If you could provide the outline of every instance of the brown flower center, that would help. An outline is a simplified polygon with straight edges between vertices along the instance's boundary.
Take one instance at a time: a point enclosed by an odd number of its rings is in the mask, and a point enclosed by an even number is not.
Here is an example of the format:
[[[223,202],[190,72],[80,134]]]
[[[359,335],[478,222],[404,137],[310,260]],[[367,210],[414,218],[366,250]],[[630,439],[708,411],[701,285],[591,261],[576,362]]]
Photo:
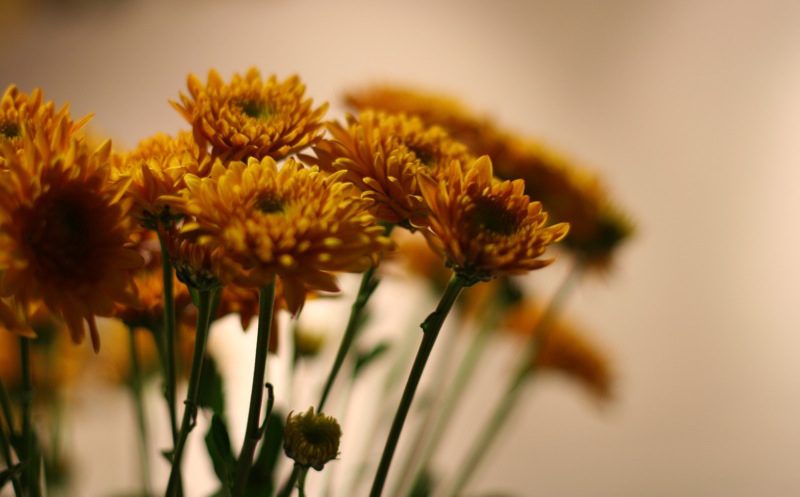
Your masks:
[[[282,201],[278,198],[274,196],[266,196],[259,200],[257,205],[260,211],[267,214],[278,213],[283,212],[283,205]]]
[[[248,99],[239,101],[239,105],[243,113],[249,117],[256,119],[260,119],[265,120],[270,118],[275,113],[273,109],[263,101]]]
[[[414,146],[408,146],[408,148],[416,157],[422,165],[430,167],[434,165],[434,160],[436,156],[435,152],[429,148],[421,146],[416,145]]]
[[[17,138],[20,134],[20,130],[18,124],[14,122],[0,122],[0,135],[6,138]]]
[[[496,199],[492,198],[481,197],[474,200],[474,207],[471,213],[470,220],[470,224],[475,232],[487,231],[493,234],[508,236],[516,232],[519,226],[518,216],[514,212],[510,212],[503,204]]]

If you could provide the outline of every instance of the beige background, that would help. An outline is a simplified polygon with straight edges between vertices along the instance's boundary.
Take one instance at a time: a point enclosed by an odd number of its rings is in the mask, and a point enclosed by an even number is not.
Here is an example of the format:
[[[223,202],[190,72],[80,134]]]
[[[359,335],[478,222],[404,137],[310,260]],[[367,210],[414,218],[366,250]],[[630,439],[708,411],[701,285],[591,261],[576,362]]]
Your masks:
[[[280,75],[299,72],[315,99],[335,101],[343,89],[376,81],[410,82],[450,92],[508,125],[546,140],[599,170],[641,228],[610,276],[583,285],[568,310],[612,350],[619,375],[618,402],[601,412],[575,391],[556,381],[541,381],[476,479],[472,490],[561,497],[800,495],[800,373],[798,223],[800,185],[800,7],[792,1],[418,2],[389,3],[340,1],[160,2],[117,2],[72,13],[49,9],[32,15],[11,14],[0,29],[0,86],[14,82],[27,91],[37,85],[58,102],[71,101],[76,114],[95,112],[94,127],[129,144],[157,130],[174,131],[183,124],[166,102],[184,88],[186,74],[214,67],[226,75],[253,65]],[[102,496],[131,484],[133,471],[124,462],[134,448],[124,395],[87,391],[74,419],[82,483],[76,495]],[[458,435],[447,439],[452,454],[463,446],[501,376],[507,351],[498,346],[459,421]],[[193,454],[191,490],[199,495],[210,488],[201,455]],[[225,353],[233,355],[247,345],[218,336]],[[561,270],[557,266],[542,273],[540,285],[551,285]],[[449,472],[458,461],[441,458],[441,469]],[[386,291],[383,302],[407,299]],[[87,459],[92,450],[102,450],[100,461]],[[242,394],[231,394],[231,402],[241,406]],[[229,373],[244,380],[246,370]]]

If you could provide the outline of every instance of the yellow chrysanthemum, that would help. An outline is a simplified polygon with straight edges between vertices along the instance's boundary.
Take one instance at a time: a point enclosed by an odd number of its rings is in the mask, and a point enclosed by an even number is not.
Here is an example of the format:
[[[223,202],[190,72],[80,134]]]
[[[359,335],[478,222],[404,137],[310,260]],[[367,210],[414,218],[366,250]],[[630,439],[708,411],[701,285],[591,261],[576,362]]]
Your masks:
[[[251,68],[245,75],[235,74],[229,83],[225,83],[216,71],[210,70],[206,86],[193,74],[188,77],[189,95],[180,94],[180,103],[170,102],[192,126],[195,137],[203,152],[210,144],[212,156],[228,160],[244,160],[250,157],[260,158],[267,157],[280,160],[314,143],[322,133],[321,120],[327,109],[327,103],[314,109],[312,100],[304,97],[305,87],[297,76],[292,76],[280,83],[274,75],[265,81],[257,69]]]
[[[3,271],[0,281],[0,294],[7,296],[13,295],[23,304],[41,301],[53,312],[63,317],[75,342],[80,342],[84,335],[83,319],[88,321],[94,348],[99,349],[99,338],[94,320],[95,315],[109,316],[114,312],[114,302],[135,303],[135,290],[132,283],[132,273],[142,262],[141,255],[126,246],[130,235],[130,219],[127,215],[128,205],[119,201],[119,192],[113,189],[109,180],[110,141],[91,154],[83,142],[70,136],[63,119],[49,142],[46,132],[23,128],[23,145],[19,155],[10,144],[0,142],[0,153],[7,161],[0,186],[0,267]]]
[[[133,200],[132,215],[144,226],[150,229],[157,229],[159,224],[167,226],[175,220],[175,213],[170,211],[170,207],[158,199],[165,195],[176,195],[184,186],[183,179],[186,174],[205,175],[210,168],[210,161],[199,159],[200,153],[191,133],[181,132],[175,137],[160,133],[140,142],[134,151],[115,155],[115,175],[118,181],[125,185],[126,195]]]
[[[13,84],[7,87],[0,99],[0,141],[19,151],[23,144],[22,131],[25,126],[36,127],[46,140],[51,140],[57,128],[62,128],[58,131],[62,133],[74,134],[88,122],[92,116],[88,115],[73,123],[69,113],[69,106],[65,105],[57,111],[52,101],[44,101],[43,92],[37,88],[29,95],[22,92]],[[0,157],[0,164],[2,164],[2,157]]]
[[[598,400],[607,401],[612,397],[614,377],[609,361],[604,351],[581,331],[563,320],[551,323],[542,347],[532,366],[540,370],[559,373],[581,385]],[[525,339],[529,339],[532,332],[537,329],[542,315],[541,308],[531,301],[523,301],[507,315],[505,328]]]
[[[465,146],[451,138],[442,128],[425,126],[420,119],[400,114],[395,115],[365,111],[357,117],[348,115],[346,128],[338,123],[330,123],[328,128],[332,136],[331,140],[323,140],[314,146],[316,157],[302,157],[327,172],[345,172],[344,179],[354,184],[369,198],[374,199],[374,211],[377,218],[389,223],[423,225],[427,211],[420,195],[416,174],[418,169],[424,168],[434,174],[452,160],[468,161],[472,158]]]
[[[538,143],[509,136],[504,154],[495,159],[497,175],[503,178],[520,178],[525,181],[526,194],[543,202],[548,208],[554,220],[570,222],[570,235],[562,246],[585,260],[593,267],[604,267],[608,264],[615,249],[633,234],[633,225],[608,199],[606,190],[597,176],[579,168],[571,161]]]
[[[499,131],[489,118],[476,115],[460,102],[452,97],[411,88],[391,85],[380,85],[348,93],[345,98],[348,104],[361,111],[371,109],[392,113],[403,113],[419,117],[428,126],[439,126],[447,131],[450,136],[467,145],[470,151],[477,156],[482,155],[495,156],[502,144]]]
[[[372,265],[378,255],[389,243],[372,215],[368,213],[369,202],[354,195],[352,185],[338,181],[340,175],[325,176],[315,168],[307,169],[290,158],[279,171],[274,159],[265,158],[260,161],[251,158],[248,164],[234,162],[225,167],[216,163],[209,178],[186,177],[187,189],[182,200],[183,210],[197,220],[182,227],[185,236],[197,235],[201,245],[221,248],[227,256],[242,268],[227,277],[245,286],[262,286],[276,274],[280,277],[288,307],[294,314],[300,309],[309,290],[338,291],[333,272],[362,272]]]
[[[563,239],[570,227],[566,222],[546,227],[547,216],[539,202],[532,201],[523,192],[525,186],[522,180],[494,182],[491,159],[483,155],[465,170],[458,162],[452,162],[439,182],[424,173],[418,175],[423,196],[431,211],[429,223],[430,229],[423,232],[433,248],[445,257],[451,267],[469,281],[486,280],[502,275],[521,274],[549,265],[554,259],[540,259],[548,246]]]

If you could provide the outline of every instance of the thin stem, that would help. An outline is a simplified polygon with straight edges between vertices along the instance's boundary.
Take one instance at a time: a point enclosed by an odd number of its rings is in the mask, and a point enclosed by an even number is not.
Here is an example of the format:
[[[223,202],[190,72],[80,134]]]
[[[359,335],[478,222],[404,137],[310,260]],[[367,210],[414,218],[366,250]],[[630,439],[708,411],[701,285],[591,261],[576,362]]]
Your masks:
[[[439,408],[429,412],[430,416],[422,425],[415,442],[409,452],[406,464],[393,494],[395,497],[403,494],[415,487],[429,465],[438,445],[446,432],[448,424],[471,379],[476,367],[486,350],[487,342],[498,323],[506,306],[498,301],[492,304],[488,312],[474,336],[467,351],[461,361],[447,393]]]
[[[163,287],[163,326],[165,346],[165,395],[168,406],[170,418],[170,425],[172,433],[173,447],[177,446],[178,433],[176,396],[177,380],[176,327],[176,320],[173,283],[173,270],[166,241],[160,227],[157,231],[161,252]]]
[[[6,467],[10,470],[14,466],[14,462],[11,450],[11,444],[10,439],[14,430],[14,423],[10,408],[10,404],[6,389],[1,379],[0,382],[0,402],[2,406],[1,412],[3,421],[0,425],[0,450],[6,463]],[[16,497],[22,497],[22,487],[18,475],[12,473],[11,481]]]
[[[261,412],[265,387],[265,374],[267,361],[275,294],[275,277],[273,276],[271,281],[260,290],[259,297],[259,313],[253,378],[247,423],[244,440],[239,456],[237,467],[236,478],[232,493],[232,497],[241,497],[244,493],[249,474],[253,461],[256,446],[262,437],[260,424]]]
[[[135,331],[132,327],[128,332],[129,340],[129,349],[131,365],[131,371],[130,388],[134,405],[138,431],[139,445],[139,453],[142,489],[145,495],[152,495],[152,488],[150,474],[148,431],[145,409],[142,382],[142,375],[136,338]]]
[[[186,401],[181,426],[172,459],[172,465],[166,495],[168,497],[176,497],[179,493],[179,489],[181,485],[181,468],[182,458],[188,436],[196,424],[197,404],[200,379],[208,335],[210,318],[209,309],[211,298],[211,290],[200,290],[199,295],[195,343]]]
[[[386,443],[373,483],[370,493],[370,497],[379,497],[382,493],[393,457],[408,413],[428,359],[432,350],[439,332],[449,312],[458,296],[466,284],[458,275],[454,275],[450,280],[442,295],[436,310],[427,317],[421,325],[423,337],[411,370]]]
[[[298,480],[300,472],[299,468],[295,464],[290,475],[276,495],[276,497],[289,497],[291,494]]]
[[[305,490],[305,485],[306,479],[308,472],[308,468],[303,467],[299,469],[298,485],[297,483],[299,497],[306,497]]]
[[[38,497],[41,493],[38,477],[38,470],[39,462],[36,453],[36,444],[32,421],[32,411],[33,389],[31,369],[31,362],[30,339],[20,336],[20,346],[21,388],[21,395],[20,399],[22,416],[22,435],[24,450],[24,454],[21,454],[25,466],[23,478],[30,497]]]
[[[444,494],[448,497],[460,496],[488,452],[514,408],[518,404],[523,387],[528,379],[536,370],[536,360],[549,335],[551,324],[558,316],[567,298],[583,273],[585,266],[582,260],[577,259],[546,307],[530,336],[526,349],[520,357],[505,393],[473,445],[464,464],[460,465],[452,487]]]

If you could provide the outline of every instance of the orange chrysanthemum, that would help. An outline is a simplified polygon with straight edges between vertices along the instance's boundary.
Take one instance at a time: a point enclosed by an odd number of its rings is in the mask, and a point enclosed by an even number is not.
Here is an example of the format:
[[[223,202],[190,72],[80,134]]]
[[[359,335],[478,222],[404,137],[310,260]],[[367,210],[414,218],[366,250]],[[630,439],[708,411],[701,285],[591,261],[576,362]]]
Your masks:
[[[585,260],[590,266],[601,268],[607,266],[615,249],[633,234],[633,225],[609,200],[605,189],[597,176],[579,168],[571,161],[538,143],[509,136],[504,153],[495,160],[498,176],[505,178],[522,178],[525,182],[527,195],[541,200],[547,206],[554,220],[570,223],[570,235],[562,246]]]
[[[210,168],[210,161],[199,159],[200,153],[191,133],[181,132],[175,137],[160,133],[140,142],[134,151],[115,155],[115,176],[125,187],[127,196],[133,200],[132,214],[142,225],[150,229],[157,229],[160,224],[166,226],[175,221],[175,213],[170,211],[170,207],[159,200],[160,196],[177,194],[184,186],[183,179],[186,174],[205,175]]]
[[[0,266],[3,272],[0,282],[0,295],[13,296],[24,305],[41,300],[52,312],[63,317],[75,342],[80,342],[84,335],[83,319],[88,321],[94,348],[99,349],[99,338],[94,320],[95,315],[112,315],[115,302],[135,303],[135,290],[132,282],[133,270],[143,262],[136,250],[127,248],[131,226],[127,203],[119,201],[119,192],[112,188],[109,178],[110,141],[91,154],[82,141],[70,136],[66,121],[62,119],[49,142],[45,131],[23,128],[23,145],[19,155],[10,144],[0,142],[0,153],[6,162],[0,189]]]
[[[540,370],[559,373],[581,385],[598,400],[607,401],[612,397],[614,379],[609,360],[603,350],[578,329],[565,321],[561,320],[550,324],[543,346],[531,366]],[[525,339],[529,339],[532,332],[538,329],[542,313],[541,308],[530,301],[523,301],[508,314],[504,328]]]
[[[280,277],[289,310],[295,313],[300,309],[309,290],[338,291],[333,272],[360,272],[366,270],[389,243],[372,215],[368,213],[369,202],[354,195],[352,185],[338,181],[340,175],[325,176],[315,168],[307,169],[290,158],[279,171],[274,159],[265,158],[260,161],[251,158],[247,165],[238,161],[224,167],[219,163],[215,164],[209,178],[186,177],[187,188],[182,199],[183,210],[196,219],[183,227],[184,236],[197,236],[200,245],[217,247],[242,268],[227,275],[228,279],[246,286],[262,286],[276,274]]]
[[[453,160],[467,161],[472,158],[465,146],[451,138],[442,128],[425,126],[420,119],[400,114],[396,115],[366,111],[355,117],[350,114],[347,118],[347,128],[338,123],[330,123],[328,128],[332,136],[331,140],[323,140],[314,146],[316,157],[302,157],[307,161],[318,165],[323,171],[332,172],[345,171],[344,179],[353,183],[369,198],[374,199],[374,211],[377,218],[390,223],[424,225],[427,209],[421,197],[417,181],[417,169],[424,169],[434,173]]]
[[[465,171],[459,162],[452,162],[439,182],[425,174],[418,174],[421,191],[431,211],[429,223],[430,229],[423,232],[434,250],[446,257],[449,266],[469,281],[487,280],[500,275],[522,274],[548,265],[554,259],[540,259],[548,246],[563,239],[570,227],[564,223],[546,227],[547,215],[539,202],[532,201],[523,193],[524,184],[521,180],[500,182],[494,181],[491,161],[487,156],[483,156]]]
[[[258,158],[269,157],[279,160],[291,155],[315,142],[322,133],[321,120],[327,109],[327,103],[313,109],[313,100],[304,98],[305,87],[296,75],[280,82],[273,75],[265,81],[257,69],[251,68],[245,75],[235,74],[229,83],[225,83],[216,71],[210,70],[206,86],[193,74],[188,77],[189,95],[180,94],[180,103],[170,102],[192,126],[195,137],[203,152],[210,143],[212,155],[227,160],[242,160],[252,157]]]

